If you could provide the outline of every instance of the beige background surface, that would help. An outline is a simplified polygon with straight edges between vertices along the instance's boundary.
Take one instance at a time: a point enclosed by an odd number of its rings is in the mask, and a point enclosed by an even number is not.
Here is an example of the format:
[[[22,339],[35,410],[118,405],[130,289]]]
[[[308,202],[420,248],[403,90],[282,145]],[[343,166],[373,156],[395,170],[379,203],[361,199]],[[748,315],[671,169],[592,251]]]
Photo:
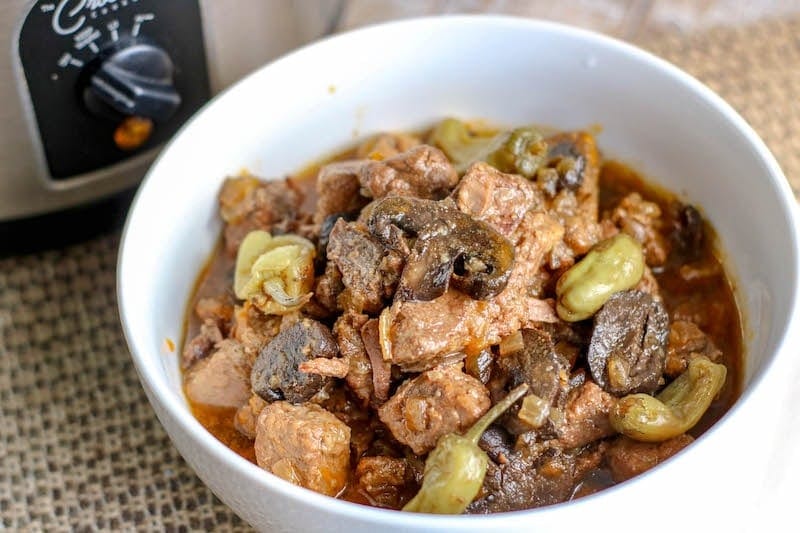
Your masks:
[[[0,529],[37,531],[102,530],[194,530],[245,531],[249,528],[207,490],[180,457],[157,422],[139,384],[120,330],[116,311],[115,268],[118,235],[114,233],[68,248],[0,260]],[[796,133],[800,128],[800,4],[788,1],[752,2],[729,0],[693,2],[688,0],[521,2],[480,1],[388,2],[349,0],[341,12],[340,28],[348,28],[391,16],[410,16],[435,12],[496,11],[549,18],[591,27],[635,42],[688,70],[715,89],[745,116],[773,150],[797,192],[800,188],[800,140]]]

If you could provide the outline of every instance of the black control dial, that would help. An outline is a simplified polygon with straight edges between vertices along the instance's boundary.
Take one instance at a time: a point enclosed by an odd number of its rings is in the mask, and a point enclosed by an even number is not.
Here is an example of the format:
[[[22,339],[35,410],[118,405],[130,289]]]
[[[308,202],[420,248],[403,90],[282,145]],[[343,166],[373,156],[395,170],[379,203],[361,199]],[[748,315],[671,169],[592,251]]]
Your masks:
[[[188,118],[209,99],[210,94],[199,0],[38,0],[28,2],[30,7],[21,27],[18,41],[19,63],[25,76],[24,95],[34,113],[38,143],[46,166],[45,177],[52,180],[68,180],[92,177],[128,159],[151,153],[172,136]]]
[[[173,83],[174,68],[172,60],[166,51],[152,44],[135,43],[112,52],[107,58],[102,60],[94,72],[90,74],[83,96],[85,103],[90,110],[98,110],[99,101],[123,115],[138,116],[148,118],[158,122],[164,122],[171,118],[180,105],[181,97]]]

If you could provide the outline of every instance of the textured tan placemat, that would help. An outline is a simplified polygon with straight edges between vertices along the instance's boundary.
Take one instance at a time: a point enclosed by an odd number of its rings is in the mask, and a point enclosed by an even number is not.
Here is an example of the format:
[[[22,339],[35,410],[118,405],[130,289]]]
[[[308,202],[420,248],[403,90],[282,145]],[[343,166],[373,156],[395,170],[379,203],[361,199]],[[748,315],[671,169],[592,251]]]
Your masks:
[[[0,528],[32,530],[245,530],[249,529],[205,488],[179,456],[156,419],[140,387],[123,340],[116,311],[115,270],[118,235],[114,234],[58,251],[0,260]],[[682,40],[664,35],[640,43],[698,76],[732,103],[762,135],[781,162],[797,193],[800,188],[800,137],[792,134],[800,129],[800,39],[800,18],[789,21],[760,23],[740,30],[721,29]]]

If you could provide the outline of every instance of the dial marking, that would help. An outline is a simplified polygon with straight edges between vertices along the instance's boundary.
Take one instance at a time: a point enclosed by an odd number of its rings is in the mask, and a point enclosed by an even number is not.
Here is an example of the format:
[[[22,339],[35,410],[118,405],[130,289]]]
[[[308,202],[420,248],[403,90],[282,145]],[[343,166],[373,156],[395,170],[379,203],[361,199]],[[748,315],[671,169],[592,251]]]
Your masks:
[[[75,45],[74,45],[77,50],[81,50],[87,47],[94,53],[99,52],[99,48],[94,41],[101,37],[101,33],[92,26],[88,26],[74,36]]]
[[[57,63],[61,68],[66,68],[69,66],[81,67],[85,64],[81,60],[74,57],[69,53],[64,53],[60,58]]]
[[[111,40],[115,42],[119,40],[119,34],[118,30],[120,26],[119,20],[115,19],[107,23],[107,28],[110,32]]]
[[[141,13],[135,15],[133,19],[134,21],[131,33],[134,37],[139,35],[141,27],[144,22],[151,21],[155,19],[155,15],[152,13]]]
[[[51,12],[55,10],[56,5],[51,3],[49,4],[42,4],[40,5],[40,9],[42,13],[46,13]]]

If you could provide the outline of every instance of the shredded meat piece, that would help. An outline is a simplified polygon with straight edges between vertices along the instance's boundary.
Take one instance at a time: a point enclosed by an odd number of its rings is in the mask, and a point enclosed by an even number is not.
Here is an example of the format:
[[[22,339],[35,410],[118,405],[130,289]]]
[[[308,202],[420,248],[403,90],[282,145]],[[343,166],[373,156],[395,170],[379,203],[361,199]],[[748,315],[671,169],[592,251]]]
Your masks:
[[[234,307],[230,297],[226,296],[212,297],[200,298],[195,305],[194,311],[197,317],[204,322],[210,319],[215,321],[218,325],[222,326],[230,322],[233,316]]]
[[[383,360],[379,340],[379,333],[378,320],[370,319],[361,329],[361,335],[363,343],[370,361],[372,372],[374,395],[374,405],[380,405],[388,399],[391,380],[391,366],[389,362]]]
[[[242,306],[236,306],[234,313],[234,323],[231,333],[231,337],[239,341],[250,358],[254,360],[262,348],[280,331],[281,320],[280,316],[262,314],[255,306],[246,303]]]
[[[338,213],[354,213],[359,211],[369,200],[360,194],[361,185],[358,178],[359,171],[364,166],[364,161],[357,160],[331,163],[322,167],[318,174],[316,187],[318,198],[313,220],[318,224],[322,223],[327,216]]]
[[[610,394],[604,391],[592,381],[589,380],[569,393],[564,410],[565,417],[562,424],[557,425],[557,431],[560,443],[567,449],[582,446],[594,441],[614,434],[615,432],[610,424],[608,415],[615,402],[615,398]]]
[[[693,442],[693,438],[686,434],[658,443],[651,443],[639,442],[624,436],[619,437],[611,443],[606,452],[606,461],[611,471],[614,482],[622,482],[648,470],[672,456]]]
[[[446,156],[439,149],[422,144],[396,156],[379,161],[370,160],[360,169],[359,178],[362,188],[362,192],[372,198],[377,199],[390,195],[412,196],[427,199],[442,199],[458,184],[458,175]]]
[[[423,454],[429,452],[443,435],[454,432],[462,432],[468,428],[490,408],[490,401],[488,392],[481,382],[463,372],[456,366],[451,365],[430,370],[402,384],[393,397],[379,408],[378,415],[397,440],[408,446],[417,454]]]
[[[661,210],[658,204],[644,200],[640,194],[634,192],[624,197],[613,211],[610,218],[623,232],[629,234],[640,242],[644,248],[646,263],[650,266],[658,266],[664,264],[669,254],[669,242],[661,233],[662,222],[661,217]]]
[[[186,370],[198,361],[208,356],[213,350],[216,345],[223,340],[223,335],[216,320],[212,318],[207,318],[201,326],[198,334],[185,344],[181,357],[181,369]]]
[[[305,373],[310,373],[328,377],[343,378],[346,376],[349,370],[349,361],[342,358],[332,358],[319,357],[307,361],[301,362],[298,366],[299,371]]]
[[[234,427],[243,435],[251,439],[255,439],[256,431],[256,422],[261,411],[268,404],[259,395],[252,394],[248,402],[242,405],[237,411],[234,418]]]
[[[374,390],[372,374],[372,367],[361,336],[361,329],[369,319],[368,315],[346,311],[334,324],[333,333],[337,341],[341,356],[349,361],[349,369],[345,378],[347,385],[356,397],[360,399],[363,405],[367,405],[373,400]]]
[[[219,197],[222,216],[226,223],[224,234],[226,252],[231,256],[235,256],[241,242],[250,231],[262,230],[274,233],[285,233],[293,231],[297,225],[297,217],[302,199],[300,193],[289,185],[286,180],[274,181],[258,181],[254,187],[250,176],[243,178],[228,178],[223,185]]]
[[[708,336],[694,323],[689,321],[676,320],[671,323],[668,338],[667,354],[665,374],[671,377],[676,377],[684,372],[688,367],[689,362],[696,357],[705,356],[713,362],[718,362],[722,357],[722,353]]]

